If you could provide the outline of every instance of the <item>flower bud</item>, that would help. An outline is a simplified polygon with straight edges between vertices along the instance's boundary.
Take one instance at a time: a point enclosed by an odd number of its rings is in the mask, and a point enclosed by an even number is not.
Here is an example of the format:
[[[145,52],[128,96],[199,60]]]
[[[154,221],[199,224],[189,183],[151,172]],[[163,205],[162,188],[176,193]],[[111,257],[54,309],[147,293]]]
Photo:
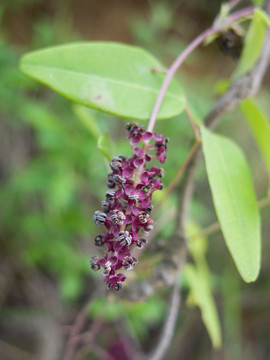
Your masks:
[[[95,224],[100,226],[104,225],[104,224],[106,220],[106,214],[103,212],[99,211],[95,211],[93,218],[95,223]]]
[[[111,174],[108,174],[107,181],[107,185],[109,189],[113,189],[115,186],[115,176],[112,172]]]
[[[149,217],[149,216],[145,211],[141,211],[138,216],[141,223],[144,223],[142,224],[146,223]]]
[[[122,159],[119,157],[114,157],[109,164],[111,168],[113,171],[117,171],[121,168],[122,164]]]
[[[102,235],[97,235],[95,238],[95,244],[98,248],[99,247],[103,246],[104,242],[103,237]]]
[[[95,271],[98,271],[100,269],[100,265],[98,264],[99,258],[98,256],[94,256],[90,262],[91,269]]]
[[[110,211],[110,207],[111,205],[109,201],[105,200],[103,200],[101,204],[102,204],[102,209],[104,213],[108,213]]]
[[[115,195],[115,190],[111,189],[112,190],[107,191],[105,197],[106,195],[106,200],[111,203],[114,201]]]
[[[143,248],[144,246],[147,242],[147,240],[143,238],[139,238],[136,244],[138,246],[136,247]]]

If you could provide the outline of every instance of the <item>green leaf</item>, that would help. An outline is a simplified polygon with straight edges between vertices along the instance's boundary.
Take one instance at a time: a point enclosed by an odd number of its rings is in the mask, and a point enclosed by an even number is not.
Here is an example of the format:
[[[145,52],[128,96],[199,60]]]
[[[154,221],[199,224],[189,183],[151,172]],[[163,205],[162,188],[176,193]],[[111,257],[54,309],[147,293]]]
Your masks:
[[[202,316],[203,321],[206,327],[212,342],[214,348],[219,348],[221,345],[221,332],[219,320],[213,297],[212,298],[211,289],[207,281],[205,281],[204,273],[200,272],[198,268],[191,264],[187,264],[183,270],[185,278],[187,281],[190,289],[190,293],[193,304],[199,306]]]
[[[64,96],[77,103],[119,116],[134,119],[148,120],[150,116],[165,75],[151,70],[155,68],[162,69],[163,67],[154,57],[141,48],[117,43],[96,42],[76,43],[53,47],[28,53],[22,57],[20,65],[21,71],[27,75],[47,85]],[[165,119],[179,114],[185,106],[185,98],[182,90],[176,80],[172,80],[158,115],[158,119]]]
[[[270,27],[270,18],[268,14],[263,10],[259,8],[256,8],[254,11],[255,16],[256,16],[262,20],[266,26]]]
[[[112,147],[110,137],[107,135],[109,134],[104,134],[100,136],[98,140],[97,145],[98,148],[101,152],[106,158],[109,162],[112,158],[112,154],[111,156],[112,151],[111,149]]]
[[[187,246],[188,244],[189,251],[196,263],[196,265],[200,265],[201,259],[204,259],[207,249],[207,241],[205,237],[199,235],[202,231],[202,230],[195,222],[191,220],[187,222],[185,229],[188,239]]]
[[[266,116],[251,99],[247,99],[241,103],[240,108],[243,113],[248,124],[256,141],[261,152],[267,168],[270,179],[270,126],[268,120]]]
[[[260,227],[260,218],[257,204],[249,168],[244,155],[237,145],[230,140],[226,138],[212,133],[203,126],[201,126],[201,131],[203,148],[206,164],[206,168],[211,190],[216,211],[226,243],[229,249],[241,276],[247,282],[253,281],[257,278],[260,267],[260,254],[261,250]]]
[[[262,18],[255,13],[253,17],[252,21],[247,33],[244,46],[240,60],[233,76],[235,78],[240,76],[248,72],[254,65],[258,59],[260,54],[264,39],[265,29],[264,21],[262,21]]]

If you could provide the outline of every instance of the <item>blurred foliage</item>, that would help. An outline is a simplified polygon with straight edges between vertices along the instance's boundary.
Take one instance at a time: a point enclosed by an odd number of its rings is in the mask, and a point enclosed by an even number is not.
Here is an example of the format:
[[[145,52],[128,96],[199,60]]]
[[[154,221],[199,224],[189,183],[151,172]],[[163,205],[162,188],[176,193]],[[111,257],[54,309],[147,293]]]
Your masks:
[[[72,105],[69,101],[22,75],[18,69],[18,59],[22,53],[31,49],[44,47],[82,38],[73,25],[69,1],[65,10],[68,16],[63,16],[60,1],[53,16],[44,14],[31,21],[31,35],[22,46],[11,42],[7,24],[0,32],[0,182],[0,199],[1,207],[0,226],[1,246],[0,250],[1,268],[1,321],[8,309],[15,314],[18,309],[23,313],[27,302],[34,307],[39,305],[28,290],[21,291],[21,276],[27,285],[29,271],[43,275],[53,283],[60,295],[65,311],[61,322],[66,324],[74,321],[75,314],[100,278],[88,268],[89,259],[98,253],[92,241],[99,231],[92,221],[94,210],[99,209],[106,190],[106,175],[108,171],[102,152],[110,153],[114,156],[120,153],[130,154],[129,145],[125,139],[124,120]],[[246,358],[266,359],[269,348],[270,325],[269,306],[269,241],[269,209],[263,209],[263,229],[264,241],[263,268],[258,282],[248,287],[241,283],[219,234],[213,235],[201,244],[194,244],[193,252],[205,266],[211,268],[211,276],[208,282],[221,315],[222,330],[224,339],[223,352],[225,360]],[[189,2],[151,1],[147,15],[137,11],[126,15],[135,42],[152,52],[168,65],[193,36],[207,25],[218,9],[217,1],[193,1]],[[206,114],[215,98],[215,83],[222,78],[227,78],[236,64],[234,60],[225,58],[217,52],[217,44],[211,44],[208,48],[191,56],[184,65],[179,77],[185,88],[189,101],[198,121]],[[101,316],[108,327],[104,332],[104,348],[110,343],[109,324],[124,318],[128,321],[127,329],[131,334],[135,333],[146,348],[156,334],[166,312],[167,296],[158,294],[146,302],[133,304],[99,298],[89,307],[89,320]],[[168,354],[170,359],[183,359],[181,347],[190,346],[185,359],[209,359],[211,346],[205,331],[200,330],[200,316],[184,306],[184,299],[174,345],[178,352]],[[187,154],[193,138],[192,130],[186,116],[182,115],[157,123],[156,132],[166,134],[170,139],[165,170],[164,186],[168,185]],[[237,111],[232,116],[222,118],[219,130],[236,138],[247,153],[255,180],[257,192],[264,195],[268,184],[266,171],[244,123]],[[197,170],[195,195],[191,207],[191,217],[202,226],[207,226],[216,220],[204,169],[202,164]],[[164,223],[156,238],[167,238],[174,230],[172,218],[178,200],[173,196],[167,200],[158,219]],[[0,3],[0,21],[4,19],[7,12],[16,9],[27,9],[44,5],[42,0],[7,0]],[[262,92],[260,102],[264,110],[269,105],[266,92]],[[184,278],[183,297],[187,296],[190,286]],[[143,266],[140,273],[133,275],[143,279],[146,272]],[[250,351],[247,358],[243,349],[245,344]],[[112,144],[108,144],[108,138],[105,134],[110,134]],[[18,288],[19,294],[16,298],[12,293]],[[14,272],[11,282],[9,273]],[[201,23],[201,14],[206,14]],[[203,259],[197,254],[203,252]]]

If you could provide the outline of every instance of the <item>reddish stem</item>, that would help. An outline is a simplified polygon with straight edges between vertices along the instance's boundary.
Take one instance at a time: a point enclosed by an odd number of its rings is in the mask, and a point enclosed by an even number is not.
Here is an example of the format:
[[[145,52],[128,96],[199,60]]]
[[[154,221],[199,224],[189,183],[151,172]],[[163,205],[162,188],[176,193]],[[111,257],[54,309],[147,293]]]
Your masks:
[[[185,49],[176,59],[168,70],[167,74],[164,80],[159,93],[151,115],[151,117],[148,126],[147,131],[152,132],[153,130],[158,113],[163,100],[169,85],[173,77],[178,69],[189,55],[193,51],[210,35],[221,32],[221,31],[226,29],[231,23],[241,18],[249,15],[253,13],[255,7],[249,7],[238,11],[230,15],[226,20],[221,28],[215,25],[199,34]],[[214,21],[214,25],[218,23],[217,21]]]

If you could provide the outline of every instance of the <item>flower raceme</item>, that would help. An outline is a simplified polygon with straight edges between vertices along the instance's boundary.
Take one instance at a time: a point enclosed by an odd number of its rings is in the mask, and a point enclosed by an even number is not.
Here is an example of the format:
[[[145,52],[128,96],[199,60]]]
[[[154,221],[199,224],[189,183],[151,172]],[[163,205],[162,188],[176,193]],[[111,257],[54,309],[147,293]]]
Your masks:
[[[145,245],[147,241],[143,236],[147,236],[153,228],[154,222],[150,217],[153,208],[152,204],[152,196],[155,190],[161,190],[163,186],[160,178],[164,177],[164,170],[155,166],[148,166],[152,159],[156,158],[163,164],[166,158],[165,153],[167,146],[168,139],[153,132],[146,131],[144,127],[132,122],[126,126],[133,152],[133,156],[128,159],[122,155],[116,156],[111,160],[110,165],[112,172],[108,175],[107,182],[108,190],[102,203],[102,211],[96,211],[94,215],[94,221],[96,225],[105,226],[107,230],[103,234],[97,235],[95,239],[95,245],[98,247],[106,246],[107,250],[103,258],[94,256],[90,262],[91,268],[95,271],[103,269],[104,280],[107,284],[108,288],[118,290],[122,287],[122,283],[126,278],[124,274],[118,271],[121,269],[130,270],[136,265],[137,261],[131,254],[131,250],[134,245],[141,248]],[[137,146],[142,142],[142,148]]]

